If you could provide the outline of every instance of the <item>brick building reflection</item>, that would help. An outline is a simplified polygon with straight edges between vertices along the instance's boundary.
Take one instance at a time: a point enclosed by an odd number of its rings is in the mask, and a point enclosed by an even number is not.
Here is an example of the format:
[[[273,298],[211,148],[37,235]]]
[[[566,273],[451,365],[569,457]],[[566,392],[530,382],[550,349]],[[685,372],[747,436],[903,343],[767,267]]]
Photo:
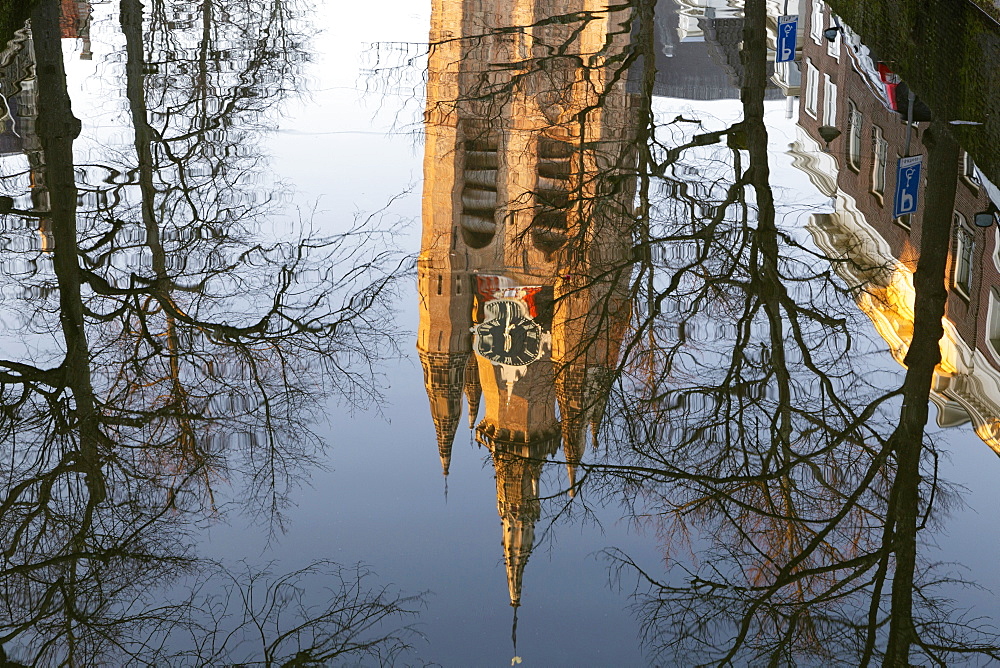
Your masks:
[[[729,0],[657,0],[655,34],[656,46],[656,82],[653,93],[657,96],[697,100],[738,99],[745,76],[741,53],[745,21],[741,2]],[[768,3],[768,40],[773,49],[780,3],[772,1]],[[765,91],[765,99],[780,99],[784,93],[779,79],[776,75]],[[772,57],[768,61],[769,77],[777,74]]]
[[[443,471],[448,474],[456,432],[463,417],[462,394],[477,443],[488,448],[493,460],[511,606],[520,605],[523,571],[534,543],[534,530],[541,513],[540,480],[546,461],[561,451],[568,468],[567,490],[574,491],[576,471],[591,431],[596,435],[606,398],[608,370],[614,367],[630,313],[624,286],[628,278],[638,110],[624,78],[616,76],[617,58],[630,42],[629,12],[586,0],[503,0],[491,3],[434,1],[427,93],[422,242],[418,266],[420,315],[418,345]],[[484,316],[484,304],[500,297],[522,305],[542,332],[541,356],[526,365],[476,354],[471,330]],[[559,18],[587,10],[589,18]]]
[[[799,103],[799,135],[791,150],[795,163],[835,205],[834,213],[814,215],[809,226],[816,243],[832,257],[848,257],[853,261],[834,265],[848,284],[866,286],[857,296],[858,301],[901,364],[912,335],[914,294],[912,276],[917,262],[923,209],[908,217],[893,219],[896,160],[905,153],[906,112],[892,95],[896,80],[848,27],[833,43],[823,38],[822,31],[835,24],[825,3],[808,0],[801,5],[804,24],[800,35],[802,80],[802,93]],[[938,408],[938,425],[949,426],[971,421],[978,435],[1000,454],[1000,248],[995,227],[984,230],[973,226],[974,215],[989,208],[988,187],[975,168],[972,156],[963,153],[959,164],[947,285],[949,289],[941,363],[936,371],[932,399]],[[916,122],[913,128],[910,155],[928,155],[923,142],[928,123]],[[843,133],[831,142],[828,153],[818,130],[822,126],[834,126]]]
[[[91,60],[93,56],[91,48],[90,32],[92,8],[90,0],[61,0],[60,23],[60,34],[63,39],[80,39],[81,43],[80,60]]]
[[[49,196],[45,178],[45,161],[40,142],[34,129],[38,113],[37,92],[35,74],[35,52],[30,26],[26,25],[0,51],[0,157],[23,155],[27,157],[30,194],[26,201],[15,202],[15,208],[40,213],[50,211]],[[62,0],[60,7],[60,38],[65,39],[79,39],[81,43],[80,59],[90,60],[92,56],[90,37],[91,3],[85,0]],[[20,224],[37,225],[39,250],[51,250],[52,243],[48,219],[42,218],[21,219]]]

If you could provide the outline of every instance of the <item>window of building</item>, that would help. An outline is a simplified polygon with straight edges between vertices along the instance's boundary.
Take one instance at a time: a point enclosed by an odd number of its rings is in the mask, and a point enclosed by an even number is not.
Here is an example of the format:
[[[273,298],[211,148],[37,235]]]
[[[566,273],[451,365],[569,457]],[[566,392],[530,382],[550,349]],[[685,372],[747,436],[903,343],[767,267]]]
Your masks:
[[[996,287],[990,293],[988,312],[987,338],[988,346],[996,362],[1000,363],[1000,299],[996,292]]]
[[[819,80],[819,72],[808,59],[806,63],[807,78],[806,76],[805,107],[806,112],[814,118],[817,118],[818,104]]]
[[[964,183],[974,190],[978,190],[980,185],[979,180],[976,174],[976,167],[971,155],[967,152],[963,152],[960,168],[960,177]]]
[[[880,127],[874,126],[872,131],[873,155],[872,192],[882,198],[885,192],[887,168],[888,142],[884,139],[882,131]]]
[[[800,89],[802,81],[800,63],[794,62],[784,62],[775,64],[775,79],[783,86],[793,89]]]
[[[824,3],[818,0],[814,0],[812,3],[810,19],[810,36],[816,44],[820,44],[823,37],[822,33],[825,27],[823,13]]]
[[[970,230],[966,227],[964,217],[956,212],[954,216],[955,240],[953,259],[954,268],[953,275],[953,286],[967,299],[971,294],[971,290],[974,244],[974,239]]]
[[[836,126],[837,96],[837,86],[832,81],[828,75],[823,74],[824,86],[824,104],[823,125]]]
[[[835,39],[831,41],[827,41],[827,54],[835,59],[839,61],[842,33],[838,33]],[[833,18],[831,14],[831,19]]]
[[[849,167],[857,171],[860,169],[860,160],[862,140],[861,141],[862,125],[862,116],[854,102],[848,99],[848,154],[847,158]]]
[[[998,271],[1000,271],[1000,226],[994,226],[994,248],[993,261],[995,266]]]

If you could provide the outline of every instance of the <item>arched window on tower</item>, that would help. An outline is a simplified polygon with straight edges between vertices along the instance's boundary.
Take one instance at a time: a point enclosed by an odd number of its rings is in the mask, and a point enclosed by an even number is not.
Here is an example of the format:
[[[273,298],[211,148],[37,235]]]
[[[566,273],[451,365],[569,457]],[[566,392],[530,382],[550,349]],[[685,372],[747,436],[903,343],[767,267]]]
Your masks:
[[[499,163],[499,134],[489,121],[481,119],[465,119],[462,126],[466,137],[464,144],[464,165],[461,197],[462,207],[459,220],[464,244],[475,249],[485,248],[493,239],[496,231],[496,219],[498,204],[497,186]]]

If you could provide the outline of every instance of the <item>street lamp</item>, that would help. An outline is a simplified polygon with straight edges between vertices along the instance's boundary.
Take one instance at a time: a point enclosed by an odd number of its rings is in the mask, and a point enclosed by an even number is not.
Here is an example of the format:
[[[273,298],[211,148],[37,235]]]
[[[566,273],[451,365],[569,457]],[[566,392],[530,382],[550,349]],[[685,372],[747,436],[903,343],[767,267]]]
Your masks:
[[[838,34],[843,33],[843,28],[836,14],[832,14],[832,18],[834,22],[834,26],[829,27],[822,32],[825,39],[832,43],[837,39]]]
[[[829,147],[831,142],[836,139],[842,134],[840,130],[833,126],[826,125],[818,127],[818,131],[822,139],[825,141],[826,145],[824,149],[825,152],[830,152]]]
[[[1000,212],[995,205],[991,204],[987,210],[975,214],[974,221],[975,226],[983,228],[991,227],[997,218],[997,214]]]

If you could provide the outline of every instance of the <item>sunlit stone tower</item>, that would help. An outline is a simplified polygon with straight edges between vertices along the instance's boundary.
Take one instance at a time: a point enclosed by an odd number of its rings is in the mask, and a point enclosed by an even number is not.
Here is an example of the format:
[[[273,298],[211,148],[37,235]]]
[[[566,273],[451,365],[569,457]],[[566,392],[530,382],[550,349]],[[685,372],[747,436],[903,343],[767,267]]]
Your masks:
[[[616,71],[618,59],[630,44],[633,27],[627,10],[607,11],[607,3],[588,0],[500,0],[496,2],[434,0],[427,94],[422,246],[418,266],[420,322],[417,342],[444,472],[448,473],[453,439],[462,416],[462,393],[468,397],[470,423],[476,420],[481,395],[485,413],[475,428],[477,442],[490,450],[494,463],[511,605],[520,605],[522,574],[534,541],[534,526],[540,515],[539,486],[544,462],[563,448],[572,492],[576,465],[585,453],[587,426],[595,431],[602,412],[607,381],[630,315],[624,287],[628,278],[638,112],[634,97],[627,92],[625,73]]]

